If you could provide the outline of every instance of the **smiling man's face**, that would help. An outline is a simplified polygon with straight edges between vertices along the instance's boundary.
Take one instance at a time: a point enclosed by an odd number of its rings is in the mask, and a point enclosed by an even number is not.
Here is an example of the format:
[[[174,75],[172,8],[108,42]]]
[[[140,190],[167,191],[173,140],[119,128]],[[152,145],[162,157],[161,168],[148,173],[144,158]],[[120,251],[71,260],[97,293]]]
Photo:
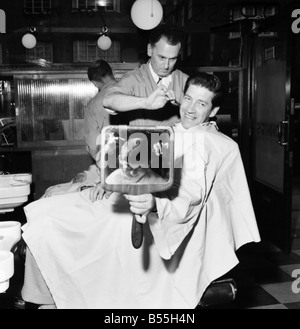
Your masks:
[[[213,108],[212,102],[214,95],[214,93],[204,87],[191,84],[186,92],[180,107],[180,111],[181,121],[184,128],[188,129],[195,126],[208,121],[210,116],[211,117],[215,116],[219,108],[217,107]]]

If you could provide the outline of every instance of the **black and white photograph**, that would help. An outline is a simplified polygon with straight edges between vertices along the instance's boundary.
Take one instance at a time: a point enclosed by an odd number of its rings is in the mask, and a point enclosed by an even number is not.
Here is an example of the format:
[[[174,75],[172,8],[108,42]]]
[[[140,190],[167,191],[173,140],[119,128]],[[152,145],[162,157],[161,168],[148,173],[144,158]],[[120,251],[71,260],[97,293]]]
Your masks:
[[[128,326],[167,325],[200,325],[205,310],[300,309],[300,0],[3,0],[0,4],[0,313],[14,309],[31,310],[88,309],[101,310],[99,323]]]

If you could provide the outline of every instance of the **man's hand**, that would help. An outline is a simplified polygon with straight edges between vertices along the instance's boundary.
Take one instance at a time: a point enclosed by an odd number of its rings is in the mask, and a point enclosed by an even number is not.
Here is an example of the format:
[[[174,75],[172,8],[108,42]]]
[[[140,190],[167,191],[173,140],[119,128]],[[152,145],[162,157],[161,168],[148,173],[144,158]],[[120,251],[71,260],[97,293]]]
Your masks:
[[[91,188],[89,195],[90,200],[93,202],[97,201],[98,200],[102,200],[105,195],[106,200],[107,199],[108,199],[112,193],[111,191],[105,191],[102,187],[100,183],[98,183],[95,187]]]
[[[173,90],[167,90],[167,89],[164,85],[160,85],[146,100],[147,105],[146,108],[150,110],[156,110],[162,108],[166,105],[167,102],[171,101],[171,102],[175,100],[175,95]]]
[[[145,223],[146,219],[146,216],[155,208],[156,204],[155,197],[151,194],[144,194],[142,195],[124,195],[127,200],[129,201],[130,207],[131,212],[135,214],[141,216],[135,216],[137,217],[137,221],[144,223]]]

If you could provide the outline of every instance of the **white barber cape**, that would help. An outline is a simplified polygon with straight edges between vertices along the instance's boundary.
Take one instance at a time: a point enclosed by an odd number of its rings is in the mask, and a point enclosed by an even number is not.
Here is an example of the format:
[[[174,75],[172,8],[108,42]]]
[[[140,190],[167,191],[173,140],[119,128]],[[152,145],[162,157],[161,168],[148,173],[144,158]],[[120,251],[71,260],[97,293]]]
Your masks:
[[[114,193],[110,198],[92,203],[88,198],[90,190],[38,200],[25,207],[27,222],[23,227],[23,237],[33,255],[55,301],[57,308],[64,309],[175,309],[192,309],[196,307],[208,285],[214,280],[225,274],[239,263],[235,253],[238,248],[247,243],[261,241],[258,230],[238,145],[232,140],[218,131],[213,123],[208,123],[186,130],[179,124],[174,127],[175,135],[175,183],[173,188],[156,198],[157,214],[151,214],[144,226],[144,240],[141,249],[134,249],[131,243],[131,233],[132,215],[129,210],[128,203],[120,194]]]

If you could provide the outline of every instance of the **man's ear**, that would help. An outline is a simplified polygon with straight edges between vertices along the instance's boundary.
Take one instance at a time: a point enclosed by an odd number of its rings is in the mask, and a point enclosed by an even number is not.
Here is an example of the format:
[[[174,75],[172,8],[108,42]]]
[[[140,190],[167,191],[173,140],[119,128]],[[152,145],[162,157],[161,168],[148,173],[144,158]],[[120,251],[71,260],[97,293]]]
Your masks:
[[[150,58],[152,55],[152,47],[150,43],[148,43],[147,50],[147,54]]]
[[[209,117],[213,117],[216,116],[217,112],[219,111],[220,107],[214,107],[211,112],[209,116]]]

